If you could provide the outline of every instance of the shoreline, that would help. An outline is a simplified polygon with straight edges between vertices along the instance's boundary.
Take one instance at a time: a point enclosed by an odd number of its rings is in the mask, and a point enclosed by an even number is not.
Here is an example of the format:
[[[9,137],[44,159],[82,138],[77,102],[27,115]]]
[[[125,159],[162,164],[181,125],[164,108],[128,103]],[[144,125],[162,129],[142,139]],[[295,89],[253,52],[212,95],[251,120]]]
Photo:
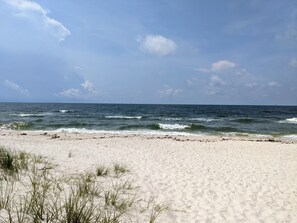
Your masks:
[[[246,134],[238,133],[222,135],[217,134],[199,134],[179,132],[154,132],[120,131],[104,131],[99,130],[93,131],[91,130],[87,132],[51,130],[12,130],[0,129],[0,135],[5,136],[5,135],[36,136],[40,135],[47,136],[55,138],[57,135],[59,139],[62,135],[63,136],[73,137],[78,136],[83,139],[91,139],[106,137],[118,137],[120,138],[139,137],[155,139],[171,139],[179,141],[197,141],[201,142],[206,141],[237,141],[268,142],[274,142],[288,144],[297,144],[297,138],[290,138],[288,134],[287,137],[280,137],[271,135],[255,134]]]
[[[242,221],[255,222],[259,221],[268,222],[297,222],[297,141],[240,137],[155,135],[103,134],[64,133],[27,131],[6,131],[0,130],[0,145],[14,150],[22,150],[47,157],[56,163],[58,172],[67,174],[80,173],[91,169],[98,164],[109,166],[115,163],[121,163],[127,166],[131,171],[130,178],[139,189],[139,193],[147,200],[153,197],[156,201],[169,205],[172,211],[160,218],[160,222],[235,222]]]

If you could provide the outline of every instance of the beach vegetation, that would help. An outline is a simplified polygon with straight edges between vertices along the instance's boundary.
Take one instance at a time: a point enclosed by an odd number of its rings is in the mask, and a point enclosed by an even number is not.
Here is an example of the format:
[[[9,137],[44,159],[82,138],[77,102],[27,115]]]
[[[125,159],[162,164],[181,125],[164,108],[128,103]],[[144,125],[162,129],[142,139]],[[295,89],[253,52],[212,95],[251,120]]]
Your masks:
[[[166,205],[162,204],[157,204],[152,208],[149,220],[149,223],[153,223],[157,221],[158,217],[164,212],[168,211],[169,209],[170,208]]]
[[[96,170],[96,175],[100,177],[102,176],[106,176],[110,173],[110,169],[109,168],[104,166],[105,165],[101,165],[97,167]]]
[[[10,173],[18,170],[16,164],[15,166],[15,161],[14,154],[10,151],[3,148],[0,148],[0,166],[2,170],[6,172],[10,172]]]
[[[9,182],[0,180],[0,192],[1,190],[0,197],[0,211],[1,209],[5,209],[9,210],[12,204],[14,187],[14,182]]]
[[[0,177],[1,175],[0,179],[3,178],[12,177],[16,178],[18,177],[18,173],[25,170],[28,170],[29,162],[29,154],[22,152],[16,153],[8,149],[1,147],[0,148]]]
[[[119,164],[114,164],[113,168],[114,174],[115,172],[116,177],[119,177],[128,172],[129,172],[129,171],[125,165]]]
[[[130,172],[125,165],[115,164],[112,169],[101,165],[97,167],[95,171],[86,171],[85,173],[62,176],[57,176],[55,169],[56,166],[44,157],[23,152],[16,152],[1,148],[0,153],[1,160],[0,167],[1,176],[0,181],[0,216],[1,222],[13,222],[17,223],[38,222],[82,223],[87,222],[93,223],[98,222],[106,223],[129,222],[155,222],[163,210],[162,206],[158,206],[143,208],[145,201],[139,197],[136,189],[128,179],[121,179],[125,173]],[[141,220],[133,218],[145,213],[145,217]],[[10,176],[17,175],[17,178]],[[3,211],[7,214],[2,215]]]

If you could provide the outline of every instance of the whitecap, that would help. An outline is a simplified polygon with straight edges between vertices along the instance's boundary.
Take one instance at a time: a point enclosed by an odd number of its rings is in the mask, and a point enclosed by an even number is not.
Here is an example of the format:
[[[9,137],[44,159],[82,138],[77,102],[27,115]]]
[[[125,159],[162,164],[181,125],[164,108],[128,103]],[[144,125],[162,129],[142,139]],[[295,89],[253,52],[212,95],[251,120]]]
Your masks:
[[[143,117],[141,116],[128,116],[119,115],[115,116],[105,116],[105,118],[110,119],[140,119]]]
[[[216,119],[206,118],[191,118],[188,120],[196,121],[205,122],[209,122],[216,121]]]
[[[63,133],[90,134],[109,134],[128,135],[135,135],[133,134],[142,135],[162,135],[185,136],[191,136],[189,135],[195,136],[193,135],[197,136],[199,134],[194,134],[183,132],[177,132],[173,131],[169,132],[162,132],[154,130],[127,130],[123,131],[109,130],[97,130],[93,129],[77,128],[59,128],[61,129],[46,131],[35,131],[38,132],[48,132]]]
[[[286,123],[293,124],[297,124],[297,118],[295,117],[291,118],[287,118],[289,119],[279,121],[278,123]]]
[[[177,118],[169,117],[165,117],[160,119],[163,119],[161,120],[172,121],[178,121],[183,119],[181,118]]]
[[[70,111],[68,110],[59,110],[59,112],[64,113],[66,113]]]
[[[158,123],[158,124],[161,129],[170,130],[180,130],[185,129],[190,127],[189,125],[173,124],[164,124]]]
[[[46,113],[35,113],[37,114],[30,113],[26,113],[14,114],[9,115],[11,116],[26,117],[41,117],[51,115],[53,114],[48,112]]]
[[[294,140],[295,141],[296,140],[297,142],[297,135],[295,134],[291,134],[293,135],[285,135],[279,138],[282,138],[280,139]]]

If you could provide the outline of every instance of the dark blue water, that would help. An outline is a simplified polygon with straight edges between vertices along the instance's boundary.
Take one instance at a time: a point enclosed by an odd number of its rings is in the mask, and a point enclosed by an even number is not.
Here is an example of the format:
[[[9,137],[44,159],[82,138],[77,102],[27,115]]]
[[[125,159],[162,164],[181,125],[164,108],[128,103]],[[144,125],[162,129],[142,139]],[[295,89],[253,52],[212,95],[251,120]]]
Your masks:
[[[281,136],[297,136],[297,106],[237,106],[215,105],[137,105],[115,104],[54,104],[32,103],[0,103],[0,129],[33,130],[60,131],[85,132],[96,132],[100,131],[123,132],[150,133],[183,134],[212,134],[216,135],[225,134],[251,134]]]

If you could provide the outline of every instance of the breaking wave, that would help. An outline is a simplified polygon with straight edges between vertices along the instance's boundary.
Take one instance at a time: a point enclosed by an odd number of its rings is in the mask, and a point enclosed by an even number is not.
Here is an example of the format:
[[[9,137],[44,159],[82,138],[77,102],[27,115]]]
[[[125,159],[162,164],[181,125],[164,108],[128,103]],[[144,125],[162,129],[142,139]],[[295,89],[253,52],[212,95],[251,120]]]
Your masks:
[[[140,119],[143,117],[141,116],[129,116],[118,115],[114,116],[105,116],[105,118],[110,119]]]
[[[297,124],[297,118],[295,117],[291,118],[287,118],[289,119],[279,121],[279,123],[286,123],[293,124]]]
[[[191,118],[188,120],[203,122],[210,122],[217,121],[217,119],[207,118]]]
[[[173,124],[164,124],[158,123],[158,124],[160,128],[160,129],[169,130],[180,130],[188,128],[190,128],[190,126],[189,125]]]
[[[15,114],[11,114],[11,116],[26,117],[42,117],[52,115],[52,113],[48,112],[44,113],[37,113],[35,114],[31,113],[33,114],[29,113],[25,113]]]
[[[31,123],[25,122],[13,122],[9,123],[0,123],[0,129],[7,130],[21,130],[28,129],[29,126],[31,126]]]

